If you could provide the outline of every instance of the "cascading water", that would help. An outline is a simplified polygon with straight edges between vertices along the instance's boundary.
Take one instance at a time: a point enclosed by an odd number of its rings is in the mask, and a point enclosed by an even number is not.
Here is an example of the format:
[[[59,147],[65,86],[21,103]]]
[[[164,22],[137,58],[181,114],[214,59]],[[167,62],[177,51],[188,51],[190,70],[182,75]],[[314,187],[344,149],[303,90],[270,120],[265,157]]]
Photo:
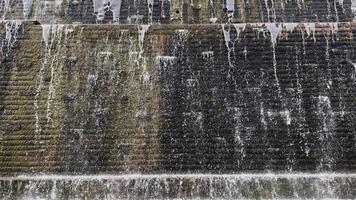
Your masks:
[[[43,96],[42,91],[43,93],[45,71],[49,68],[50,74],[50,79],[48,89],[47,101],[46,112],[46,122],[53,125],[52,112],[51,110],[56,88],[54,84],[58,84],[58,79],[56,76],[56,72],[61,73],[61,67],[59,55],[61,51],[62,42],[66,39],[62,39],[63,35],[63,31],[66,27],[63,25],[42,25],[42,33],[43,41],[45,44],[45,53],[42,64],[39,70],[39,77],[38,77],[36,94],[34,104],[36,111],[35,117],[36,121],[36,133],[37,135],[41,134],[42,129],[41,116],[40,112],[41,112],[40,104],[39,102]],[[54,48],[57,52],[52,52]],[[54,45],[58,45],[55,49]]]
[[[355,110],[356,58],[353,22],[337,23],[345,19],[349,20],[356,3],[339,0],[309,4],[304,0],[290,1],[260,0],[257,11],[253,1],[224,1],[220,4],[215,1],[179,2],[164,0],[124,1],[98,0],[88,1],[41,1],[23,0],[17,18],[29,20],[37,19],[41,22],[10,20],[1,22],[0,87],[0,199],[259,199],[315,199],[355,198],[356,176],[353,172],[355,168]],[[309,14],[305,7],[322,5],[328,10],[319,17],[323,21],[324,15],[336,22],[297,22],[277,23],[293,5],[300,14]],[[15,17],[17,11],[10,0],[0,0],[0,13],[3,19]],[[203,24],[185,25],[159,24],[173,15],[182,17],[177,23],[201,22]],[[238,19],[241,9],[250,8],[243,18]],[[205,24],[209,22],[230,22],[225,24]]]
[[[275,23],[269,23],[267,24],[266,25],[268,30],[270,34],[272,46],[273,59],[273,63],[274,73],[276,81],[276,84],[278,88],[280,94],[280,89],[279,82],[277,74],[277,68],[276,53],[276,49],[275,51],[277,39],[279,35],[282,30],[282,26]]]
[[[21,176],[9,182],[4,179],[0,180],[1,190],[0,198],[9,199],[13,198],[24,199],[37,198],[46,199],[75,199],[79,198],[100,199],[136,199],[140,198],[149,199],[164,199],[176,197],[172,199],[188,199],[192,198],[213,199],[248,199],[255,198],[278,199],[301,199],[308,198],[326,199],[338,196],[341,198],[348,198],[353,197],[344,193],[343,190],[348,189],[353,190],[352,186],[355,182],[355,174],[319,174],[316,176],[313,174],[292,174],[294,175],[282,174],[277,175],[271,174],[251,174],[229,175],[189,174],[163,175],[145,175],[131,174],[133,175],[111,176],[38,176],[34,177],[28,176]],[[10,193],[21,183],[21,189],[15,193]],[[66,186],[66,191],[61,190]],[[338,187],[334,187],[335,183]],[[105,190],[105,194],[101,193]]]
[[[5,58],[8,57],[11,51],[18,39],[19,32],[21,31],[22,22],[20,21],[4,21],[3,23],[5,27],[5,36],[3,40],[1,42],[1,49],[0,47],[1,58]]]
[[[309,15],[315,15],[320,21],[328,21],[332,19],[337,22],[341,21],[345,21],[345,15],[349,18],[354,18],[355,8],[356,3],[352,0],[350,5],[345,6],[344,0],[334,0],[322,3],[315,0],[315,3],[307,3],[303,0],[286,0],[282,1],[270,0],[258,0],[261,2],[250,2],[245,0],[237,2],[233,0],[229,0],[218,2],[210,0],[206,2],[190,2],[184,1],[172,2],[169,0],[154,0],[134,1],[130,3],[120,0],[92,0],[84,2],[79,0],[69,1],[65,3],[61,0],[39,0],[35,1],[31,0],[0,0],[0,16],[4,19],[16,19],[37,20],[48,23],[51,22],[61,22],[66,21],[70,23],[81,21],[84,23],[143,23],[167,23],[169,20],[169,16],[176,15],[184,18],[188,17],[182,15],[183,13],[176,13],[176,7],[180,9],[186,8],[185,15],[192,13],[194,9],[209,8],[209,11],[198,14],[198,16],[202,14],[207,19],[200,19],[207,23],[215,23],[219,21],[233,22],[238,21],[240,16],[243,20],[258,19],[257,21],[265,22],[290,21],[290,18],[302,22],[308,12],[308,7],[315,8],[317,12]],[[292,15],[287,14],[292,7],[296,7]],[[322,7],[319,11],[314,5]],[[221,15],[222,12],[226,12],[226,15]],[[169,9],[170,6],[175,7],[174,9]],[[251,22],[256,22],[256,20],[251,20]]]

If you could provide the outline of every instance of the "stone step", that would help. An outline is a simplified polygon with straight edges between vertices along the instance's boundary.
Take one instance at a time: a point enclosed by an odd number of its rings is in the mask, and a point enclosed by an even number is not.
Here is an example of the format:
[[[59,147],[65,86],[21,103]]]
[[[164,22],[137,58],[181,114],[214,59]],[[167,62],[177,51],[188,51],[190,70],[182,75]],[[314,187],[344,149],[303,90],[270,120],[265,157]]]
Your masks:
[[[270,199],[336,199],[338,198],[347,199],[355,197],[356,193],[356,174],[339,174],[331,172],[325,172],[323,173],[296,173],[274,174],[270,173],[232,174],[138,174],[116,175],[28,175],[13,177],[0,177],[0,198],[9,199],[106,199],[207,199],[253,199],[257,198]]]
[[[170,0],[134,0],[117,0],[113,1],[95,0],[82,1],[78,0],[65,1],[61,0],[5,0],[0,5],[0,15],[1,19],[36,19],[42,22],[49,23],[96,23],[100,24],[105,23],[138,24],[170,24],[174,23],[195,24],[200,24],[234,22],[303,22],[308,21],[312,22],[329,21],[339,22],[344,21],[350,21],[354,19],[356,10],[356,3],[352,0],[339,0],[331,1],[311,0],[307,1],[301,0],[286,1],[268,0],[256,0],[252,1],[242,0],[200,0],[192,1]]]

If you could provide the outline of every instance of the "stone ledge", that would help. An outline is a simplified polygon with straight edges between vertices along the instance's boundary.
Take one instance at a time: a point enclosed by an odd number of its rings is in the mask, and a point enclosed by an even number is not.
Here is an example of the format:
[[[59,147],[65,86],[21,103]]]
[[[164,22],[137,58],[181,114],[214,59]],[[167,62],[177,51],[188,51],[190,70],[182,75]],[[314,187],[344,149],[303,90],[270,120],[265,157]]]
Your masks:
[[[200,0],[187,2],[175,0],[145,0],[137,1],[133,4],[128,0],[124,0],[116,1],[109,6],[105,5],[105,1],[92,0],[84,1],[75,1],[71,0],[67,1],[41,0],[32,1],[18,0],[7,0],[8,5],[5,5],[0,8],[0,18],[5,19],[36,19],[46,22],[62,22],[71,23],[75,22],[90,23],[118,23],[122,24],[131,23],[139,23],[150,24],[154,23],[167,24],[177,23],[192,24],[206,23],[239,22],[273,22],[278,21],[297,22],[310,21],[308,22],[324,21],[349,21],[355,18],[356,4],[349,0],[341,1],[333,1],[327,2],[318,0],[300,1],[302,0],[290,1],[280,1],[258,0],[249,1],[243,0],[229,0],[225,1],[213,0]]]
[[[189,198],[212,199],[270,198],[317,198],[319,199],[352,198],[356,197],[356,174],[340,174],[339,173],[310,173],[274,174],[269,173],[265,174],[139,174],[117,175],[89,175],[77,176],[55,175],[21,176],[9,178],[0,178],[0,197],[5,198],[34,198],[57,199],[71,199],[75,198],[94,199],[181,199]]]

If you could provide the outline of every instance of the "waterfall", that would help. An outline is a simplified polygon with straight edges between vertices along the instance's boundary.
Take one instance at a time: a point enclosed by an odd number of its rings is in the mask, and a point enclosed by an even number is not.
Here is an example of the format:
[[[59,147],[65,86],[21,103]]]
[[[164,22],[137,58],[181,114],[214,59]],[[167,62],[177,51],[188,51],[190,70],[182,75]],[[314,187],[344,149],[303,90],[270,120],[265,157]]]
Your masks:
[[[149,175],[135,174],[125,175],[71,176],[48,176],[44,175],[34,176],[23,176],[13,179],[1,179],[0,184],[4,186],[0,195],[0,197],[9,199],[15,197],[19,197],[22,199],[38,198],[40,193],[42,198],[49,199],[74,198],[107,199],[164,199],[168,198],[181,199],[199,198],[210,199],[222,198],[225,199],[249,199],[259,197],[269,199],[287,199],[312,198],[325,199],[346,198],[351,197],[351,192],[343,192],[353,190],[353,185],[356,180],[356,174],[310,174],[306,173],[288,174],[241,174],[237,175],[231,174],[223,174],[219,175],[209,174],[191,174],[171,174]],[[22,185],[16,194],[12,192],[18,183]],[[99,191],[106,191],[105,197],[97,191]],[[65,184],[67,189],[65,192],[61,189]],[[83,193],[77,194],[78,188]],[[188,193],[187,188],[192,188]]]
[[[325,96],[319,96],[317,105],[318,107],[316,112],[321,121],[320,128],[320,138],[319,138],[322,145],[323,145],[322,150],[322,156],[319,168],[321,169],[319,170],[331,170],[333,167],[335,161],[334,159],[336,154],[334,149],[336,149],[338,145],[334,143],[333,142],[334,136],[335,122],[335,115],[333,111],[332,110],[331,103],[329,97]]]
[[[145,56],[144,55],[144,43],[145,35],[148,30],[150,26],[151,25],[143,25],[139,26],[139,39],[138,37],[140,52],[139,54],[140,58],[138,59],[142,59],[143,73],[142,71],[141,79],[144,84],[148,84],[150,77],[150,75],[148,71],[147,70],[147,61]]]
[[[276,47],[277,39],[282,30],[282,25],[274,23],[266,23],[267,30],[269,31],[271,39],[272,46],[273,60],[274,75],[275,77],[276,83],[278,90],[278,91],[279,96],[281,92],[280,85],[277,73],[277,69],[276,52]]]
[[[47,58],[45,55],[43,63],[40,68],[39,75],[38,86],[36,92],[35,100],[34,102],[34,106],[37,112],[35,114],[36,124],[35,122],[36,130],[36,135],[39,136],[39,135],[42,131],[42,127],[40,123],[40,114],[39,112],[40,106],[38,102],[41,95],[41,93],[43,85],[44,77],[43,79],[44,74],[45,66],[47,63]],[[49,53],[50,52],[52,44],[49,44],[50,35],[52,30],[52,26],[50,25],[43,25],[42,28],[42,33],[43,41],[45,42],[46,52],[48,48]],[[51,46],[50,47],[50,48],[47,47]]]
[[[355,171],[356,117],[355,110],[356,58],[355,25],[356,1],[330,0],[323,2],[315,0],[222,0],[91,0],[0,0],[0,152],[0,199],[262,199],[355,199],[356,176]]]
[[[231,49],[230,45],[231,43],[233,44],[232,40],[231,42],[230,31],[231,29],[229,25],[227,30],[226,30],[224,25],[222,25],[223,32],[226,48],[227,46],[228,54],[228,63],[230,67],[233,67],[233,65],[231,61],[231,51],[233,51],[233,46]]]
[[[272,22],[276,22],[276,16],[275,5],[274,0],[264,0],[264,2],[267,12],[267,22],[271,22],[270,17],[271,19],[271,14],[273,18]],[[270,7],[269,2],[271,2],[271,6]]]
[[[20,31],[22,26],[22,22],[17,20],[13,20],[15,21],[3,21],[2,23],[4,24],[5,28],[5,37],[1,42],[0,54],[2,58],[4,58],[8,57],[12,49],[16,43],[18,39],[18,35]]]

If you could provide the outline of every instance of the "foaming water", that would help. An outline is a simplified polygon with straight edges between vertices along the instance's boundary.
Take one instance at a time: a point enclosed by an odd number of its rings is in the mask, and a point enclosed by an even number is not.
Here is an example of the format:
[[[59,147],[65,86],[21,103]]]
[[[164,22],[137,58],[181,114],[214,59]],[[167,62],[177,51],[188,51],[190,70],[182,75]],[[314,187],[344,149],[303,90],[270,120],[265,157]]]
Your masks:
[[[0,198],[11,199],[15,198],[18,199],[249,199],[253,198],[282,199],[289,199],[312,198],[322,199],[353,198],[353,186],[356,182],[356,174],[328,173],[298,173],[286,174],[258,173],[256,174],[153,174],[101,175],[76,175],[72,176],[64,175],[45,175],[31,176],[21,175],[16,177],[0,178]]]

